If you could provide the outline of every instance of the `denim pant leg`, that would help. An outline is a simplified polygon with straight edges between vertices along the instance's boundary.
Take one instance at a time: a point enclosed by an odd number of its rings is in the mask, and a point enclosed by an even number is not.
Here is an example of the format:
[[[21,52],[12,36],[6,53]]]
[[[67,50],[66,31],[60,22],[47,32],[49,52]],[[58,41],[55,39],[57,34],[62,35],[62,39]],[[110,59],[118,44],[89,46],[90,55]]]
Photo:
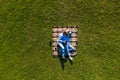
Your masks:
[[[75,49],[72,45],[68,44],[65,45],[66,53],[68,56],[69,58],[70,56],[70,51],[75,51]]]
[[[65,55],[65,48],[62,43],[58,43],[59,47],[60,47],[61,51],[60,55],[63,56]]]
[[[66,53],[68,56],[69,58],[70,56],[69,45],[70,44],[66,44],[65,47]]]
[[[67,46],[69,47],[69,51],[75,51],[75,48],[71,45]]]

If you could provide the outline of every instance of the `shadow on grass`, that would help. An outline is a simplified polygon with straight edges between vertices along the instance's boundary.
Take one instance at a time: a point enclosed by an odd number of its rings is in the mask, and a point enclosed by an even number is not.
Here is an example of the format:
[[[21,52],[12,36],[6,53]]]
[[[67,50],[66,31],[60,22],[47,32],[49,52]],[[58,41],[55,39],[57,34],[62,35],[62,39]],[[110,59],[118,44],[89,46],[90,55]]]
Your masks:
[[[68,59],[70,61],[68,62],[72,65],[73,65],[73,61],[72,61],[67,58],[66,59],[62,59],[60,56],[59,59],[61,66],[62,70],[66,69],[65,68],[64,64],[67,62]]]
[[[67,61],[68,59],[70,64],[73,65],[73,61],[69,60],[68,58],[66,55],[66,59],[62,59],[61,56],[57,56],[57,59],[58,57],[61,65],[62,70],[66,69],[64,67],[64,65]],[[52,40],[49,41],[49,46],[52,47]]]
[[[52,40],[49,41],[49,45],[51,48],[52,44]]]

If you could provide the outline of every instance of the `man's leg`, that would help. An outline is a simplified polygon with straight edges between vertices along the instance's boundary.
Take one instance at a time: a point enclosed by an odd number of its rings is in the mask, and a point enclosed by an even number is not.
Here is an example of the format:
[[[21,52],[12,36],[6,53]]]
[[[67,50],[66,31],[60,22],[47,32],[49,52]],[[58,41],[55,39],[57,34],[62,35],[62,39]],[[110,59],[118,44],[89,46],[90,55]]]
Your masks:
[[[62,43],[58,43],[59,48],[60,46],[61,51],[60,56],[61,54],[62,58],[65,58],[64,54],[65,56],[65,49]]]
[[[71,45],[68,45],[69,51],[71,52],[75,52],[75,48]]]
[[[70,56],[69,44],[67,44],[65,45],[66,53],[67,54],[69,59],[72,60],[74,59]]]

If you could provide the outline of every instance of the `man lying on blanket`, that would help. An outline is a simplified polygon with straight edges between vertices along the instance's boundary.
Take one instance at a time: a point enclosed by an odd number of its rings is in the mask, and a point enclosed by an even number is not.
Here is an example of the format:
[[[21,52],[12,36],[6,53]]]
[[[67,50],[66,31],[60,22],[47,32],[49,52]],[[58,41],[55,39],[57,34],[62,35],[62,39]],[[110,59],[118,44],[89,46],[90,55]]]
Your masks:
[[[68,28],[67,30],[65,30],[61,33],[59,35],[57,41],[58,46],[60,47],[61,51],[60,55],[61,55],[63,59],[65,59],[65,55],[67,55],[70,60],[74,60],[73,59],[70,55],[70,51],[75,51],[74,47],[70,45],[70,37],[72,33]]]

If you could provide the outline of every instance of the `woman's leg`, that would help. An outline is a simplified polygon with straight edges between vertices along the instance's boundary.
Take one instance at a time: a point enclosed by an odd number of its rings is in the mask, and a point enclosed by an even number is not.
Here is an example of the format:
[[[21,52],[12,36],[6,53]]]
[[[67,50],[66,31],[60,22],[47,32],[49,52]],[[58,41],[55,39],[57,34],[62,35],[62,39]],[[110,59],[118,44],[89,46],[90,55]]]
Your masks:
[[[60,46],[61,51],[60,55],[64,58],[65,52],[65,48],[62,43],[58,43],[59,48]]]

